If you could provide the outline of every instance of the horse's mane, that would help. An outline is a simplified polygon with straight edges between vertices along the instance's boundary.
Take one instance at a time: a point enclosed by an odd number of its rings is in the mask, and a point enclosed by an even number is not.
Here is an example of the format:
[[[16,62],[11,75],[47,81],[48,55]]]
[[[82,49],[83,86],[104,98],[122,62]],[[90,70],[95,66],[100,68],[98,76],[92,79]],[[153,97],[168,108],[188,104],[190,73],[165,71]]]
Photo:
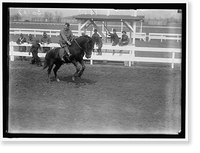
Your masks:
[[[91,37],[87,35],[84,35],[79,37],[83,37],[91,39]]]

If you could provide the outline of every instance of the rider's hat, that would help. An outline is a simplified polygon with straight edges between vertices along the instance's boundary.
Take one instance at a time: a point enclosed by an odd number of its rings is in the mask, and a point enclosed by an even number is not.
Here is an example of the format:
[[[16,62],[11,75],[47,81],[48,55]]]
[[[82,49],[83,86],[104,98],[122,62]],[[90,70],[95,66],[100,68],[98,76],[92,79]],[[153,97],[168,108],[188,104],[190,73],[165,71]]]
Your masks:
[[[97,32],[97,29],[94,29],[94,32]]]
[[[126,34],[126,31],[123,31],[121,32]]]
[[[69,26],[68,27],[71,25],[67,22],[66,21],[65,26]]]

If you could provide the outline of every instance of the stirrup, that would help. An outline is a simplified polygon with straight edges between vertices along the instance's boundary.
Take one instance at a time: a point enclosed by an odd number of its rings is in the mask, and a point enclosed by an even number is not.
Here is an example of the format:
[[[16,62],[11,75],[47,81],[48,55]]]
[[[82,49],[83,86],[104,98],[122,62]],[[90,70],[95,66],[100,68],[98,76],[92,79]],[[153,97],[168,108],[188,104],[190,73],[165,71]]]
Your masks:
[[[72,55],[69,53],[67,53],[68,57],[70,57]]]
[[[70,60],[70,56],[72,56],[68,54],[66,57],[69,62]]]

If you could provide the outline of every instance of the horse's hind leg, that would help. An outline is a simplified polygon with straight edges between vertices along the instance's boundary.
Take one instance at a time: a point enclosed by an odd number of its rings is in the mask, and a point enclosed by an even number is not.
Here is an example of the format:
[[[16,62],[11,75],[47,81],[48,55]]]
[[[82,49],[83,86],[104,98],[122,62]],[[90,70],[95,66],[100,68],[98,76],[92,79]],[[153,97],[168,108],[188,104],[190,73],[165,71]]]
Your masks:
[[[47,73],[48,71],[48,82],[51,83],[50,78],[50,74],[53,67],[53,63],[51,63],[48,68]]]
[[[57,76],[57,72],[60,67],[61,67],[62,63],[56,63],[56,65],[54,69],[53,69],[55,76],[56,81],[59,82],[60,81]]]

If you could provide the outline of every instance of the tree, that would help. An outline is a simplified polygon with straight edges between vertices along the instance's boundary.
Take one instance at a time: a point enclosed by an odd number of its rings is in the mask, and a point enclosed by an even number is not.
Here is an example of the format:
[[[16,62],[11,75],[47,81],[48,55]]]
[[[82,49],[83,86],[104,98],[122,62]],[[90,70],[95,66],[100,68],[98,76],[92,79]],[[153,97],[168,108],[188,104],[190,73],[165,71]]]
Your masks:
[[[55,13],[55,21],[58,23],[60,23],[62,18],[62,12],[59,12],[59,14],[56,10]]]
[[[44,15],[44,20],[47,22],[52,22],[54,14],[53,16],[53,14],[49,12],[45,12]]]
[[[18,14],[15,14],[10,17],[11,21],[16,21],[14,20],[18,21],[22,19],[21,15],[17,13]]]

